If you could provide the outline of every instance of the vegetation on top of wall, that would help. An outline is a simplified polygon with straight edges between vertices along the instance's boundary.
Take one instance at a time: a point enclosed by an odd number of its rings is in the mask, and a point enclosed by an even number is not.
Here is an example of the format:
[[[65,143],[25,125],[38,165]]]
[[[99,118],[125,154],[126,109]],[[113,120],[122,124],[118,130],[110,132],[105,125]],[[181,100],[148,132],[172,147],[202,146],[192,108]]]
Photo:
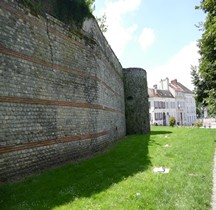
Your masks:
[[[86,18],[88,18],[92,17],[92,6],[94,2],[94,0],[45,0],[47,1],[41,0],[17,0],[26,7],[29,8],[32,14],[37,16],[38,15],[45,15],[45,13],[47,13],[53,16],[64,23],[70,26],[75,23],[78,27],[81,27],[83,22]]]
[[[41,1],[29,0],[18,0],[18,2],[22,4],[26,7],[30,9],[31,13],[36,16],[40,14],[41,14],[41,7],[42,9],[40,2],[41,4]]]

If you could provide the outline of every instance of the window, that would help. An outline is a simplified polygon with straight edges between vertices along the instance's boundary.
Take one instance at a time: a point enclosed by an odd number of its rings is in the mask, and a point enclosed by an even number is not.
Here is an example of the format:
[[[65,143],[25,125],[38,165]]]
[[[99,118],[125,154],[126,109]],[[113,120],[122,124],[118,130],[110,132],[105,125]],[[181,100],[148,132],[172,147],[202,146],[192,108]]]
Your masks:
[[[155,113],[155,120],[157,120],[157,113]]]
[[[169,104],[170,103],[166,102],[166,108],[169,108]]]
[[[159,108],[159,102],[157,101],[154,102],[154,107],[155,109]]]

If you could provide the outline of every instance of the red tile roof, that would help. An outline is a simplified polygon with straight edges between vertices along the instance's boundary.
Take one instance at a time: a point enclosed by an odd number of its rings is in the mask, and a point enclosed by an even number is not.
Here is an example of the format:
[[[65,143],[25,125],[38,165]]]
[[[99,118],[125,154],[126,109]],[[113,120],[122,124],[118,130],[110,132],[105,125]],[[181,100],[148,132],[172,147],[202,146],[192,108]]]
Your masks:
[[[182,92],[186,93],[193,94],[193,92],[177,81],[177,79],[174,80],[173,79],[169,85],[170,87],[174,89],[174,90],[178,92]]]

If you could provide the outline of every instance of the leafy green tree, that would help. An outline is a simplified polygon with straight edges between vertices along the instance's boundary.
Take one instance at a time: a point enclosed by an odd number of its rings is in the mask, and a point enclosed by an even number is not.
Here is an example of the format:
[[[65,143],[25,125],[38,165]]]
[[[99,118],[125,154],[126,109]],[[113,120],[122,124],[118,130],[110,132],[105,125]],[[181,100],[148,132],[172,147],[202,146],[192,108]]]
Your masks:
[[[199,23],[199,28],[204,31],[198,45],[200,49],[199,53],[200,53],[201,57],[200,62],[198,68],[193,66],[191,69],[192,81],[195,86],[195,93],[197,96],[197,101],[202,102],[206,107],[208,104],[208,109],[212,114],[216,114],[216,0],[202,0],[199,7],[195,7],[201,9],[207,14],[205,22],[202,24]]]

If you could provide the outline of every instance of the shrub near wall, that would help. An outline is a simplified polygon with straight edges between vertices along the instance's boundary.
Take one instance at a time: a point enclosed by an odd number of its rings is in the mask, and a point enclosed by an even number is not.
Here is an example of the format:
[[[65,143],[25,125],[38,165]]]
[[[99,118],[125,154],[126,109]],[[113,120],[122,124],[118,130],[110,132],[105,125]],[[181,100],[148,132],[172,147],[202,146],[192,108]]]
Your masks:
[[[169,119],[169,125],[173,127],[175,126],[176,122],[176,121],[175,117],[171,116]]]
[[[196,121],[195,124],[195,126],[199,128],[203,126],[203,123],[200,121]]]
[[[0,19],[0,48],[2,69],[0,79],[0,115],[1,119],[0,146],[0,181],[5,181],[18,176],[22,176],[47,167],[90,155],[105,148],[113,141],[125,135],[125,118],[124,95],[122,73],[122,67],[115,55],[100,31],[98,26],[94,19],[86,20],[83,24],[83,28],[75,31],[66,29],[67,27],[61,22],[48,15],[44,18],[40,16],[36,17],[30,13],[24,8],[19,6],[16,1],[8,0],[1,0],[0,4],[1,8]]]

